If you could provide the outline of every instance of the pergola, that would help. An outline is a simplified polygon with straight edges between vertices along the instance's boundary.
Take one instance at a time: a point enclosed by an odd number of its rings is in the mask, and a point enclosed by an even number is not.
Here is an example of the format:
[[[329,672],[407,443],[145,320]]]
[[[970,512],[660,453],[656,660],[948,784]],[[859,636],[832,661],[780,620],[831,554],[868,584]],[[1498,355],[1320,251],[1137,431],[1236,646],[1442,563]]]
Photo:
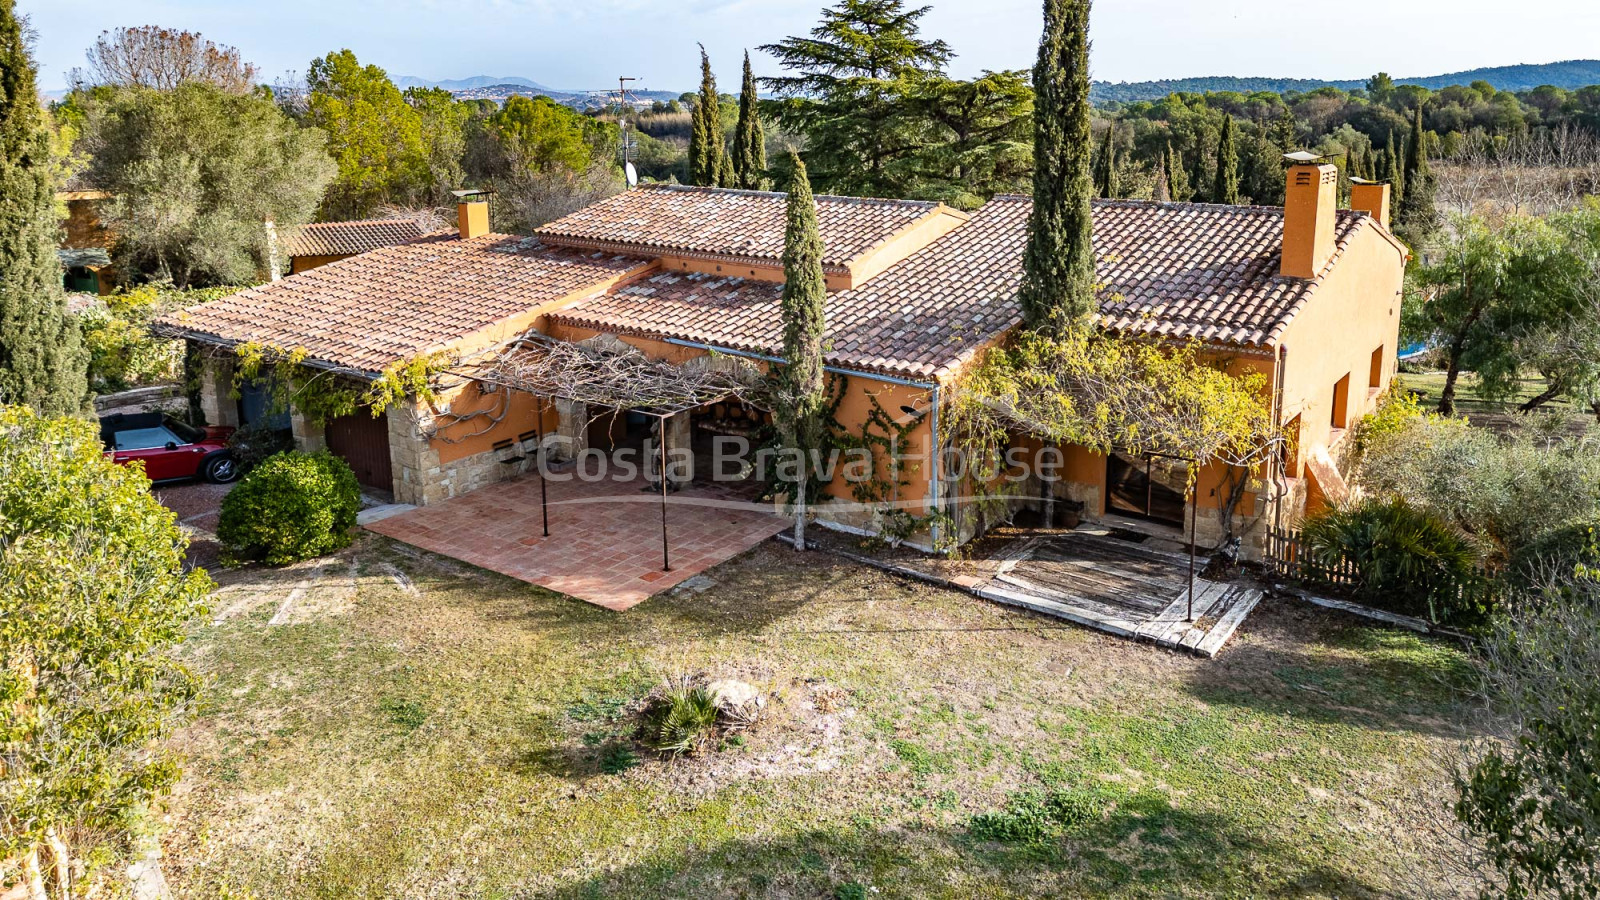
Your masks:
[[[668,481],[666,437],[668,419],[731,396],[746,402],[761,396],[765,384],[759,373],[742,363],[720,368],[714,365],[680,365],[650,358],[641,351],[614,340],[612,349],[558,340],[533,330],[486,356],[463,364],[453,374],[542,398],[608,408],[616,412],[636,412],[656,418],[658,426],[661,535],[664,571],[671,571],[667,508]],[[543,465],[539,468],[544,536],[550,536]],[[544,452],[543,409],[536,416],[536,458]]]

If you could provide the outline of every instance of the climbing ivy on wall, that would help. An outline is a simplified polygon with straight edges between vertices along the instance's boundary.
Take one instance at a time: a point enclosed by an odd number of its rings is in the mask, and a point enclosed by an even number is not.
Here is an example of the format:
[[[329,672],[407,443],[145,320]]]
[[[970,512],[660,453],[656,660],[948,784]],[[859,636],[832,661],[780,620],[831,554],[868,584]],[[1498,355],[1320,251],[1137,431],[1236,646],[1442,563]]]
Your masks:
[[[360,381],[355,370],[327,369],[307,365],[307,352],[304,348],[285,349],[257,342],[247,342],[235,346],[233,384],[236,397],[242,387],[270,372],[272,389],[271,406],[275,412],[287,411],[291,406],[312,421],[320,423],[364,409],[376,419],[391,406],[412,397],[430,403],[437,399],[437,382],[451,361],[447,354],[431,354],[395,362],[382,370],[377,378],[369,382]]]

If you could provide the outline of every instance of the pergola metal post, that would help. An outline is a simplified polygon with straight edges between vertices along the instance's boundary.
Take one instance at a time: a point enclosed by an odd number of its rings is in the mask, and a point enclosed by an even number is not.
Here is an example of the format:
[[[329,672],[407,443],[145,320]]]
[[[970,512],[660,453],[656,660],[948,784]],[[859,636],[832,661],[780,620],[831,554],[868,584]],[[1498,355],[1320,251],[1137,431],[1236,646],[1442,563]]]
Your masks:
[[[1192,623],[1194,619],[1193,613],[1196,559],[1196,532],[1198,516],[1198,491],[1191,487],[1189,559],[1187,605],[1187,621]]]
[[[658,469],[658,476],[661,487],[661,502],[660,506],[663,561],[663,571],[671,571],[669,551],[667,520],[667,501],[666,438],[667,416],[658,414],[659,455],[660,463]]]
[[[544,404],[539,404],[536,408],[536,438],[537,442],[535,456],[536,466],[539,476],[541,491],[541,511],[543,522],[543,536],[550,536],[547,501],[547,480],[545,476],[546,452],[542,434],[542,422],[545,409]]]

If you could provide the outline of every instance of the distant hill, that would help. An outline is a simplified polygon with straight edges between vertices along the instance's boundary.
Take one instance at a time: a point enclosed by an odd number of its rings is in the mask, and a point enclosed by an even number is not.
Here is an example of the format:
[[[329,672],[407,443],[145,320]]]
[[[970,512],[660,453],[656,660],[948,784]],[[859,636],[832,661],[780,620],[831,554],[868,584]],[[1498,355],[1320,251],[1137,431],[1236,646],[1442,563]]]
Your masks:
[[[510,85],[542,91],[549,91],[550,89],[532,80],[516,76],[490,76],[482,75],[459,79],[434,80],[409,75],[396,77],[395,84],[402,89],[413,87],[436,87],[451,91],[469,90],[502,85]]]
[[[1258,91],[1282,92],[1291,91],[1303,92],[1329,86],[1347,90],[1363,87],[1367,79],[1335,81],[1289,78],[1210,76],[1142,82],[1095,82],[1091,87],[1091,100],[1096,103],[1155,100],[1174,92],[1236,91],[1243,93]],[[1413,84],[1434,90],[1453,85],[1465,85],[1482,79],[1500,90],[1523,91],[1547,84],[1572,89],[1600,83],[1600,60],[1571,60],[1544,64],[1529,64],[1481,68],[1436,76],[1395,78],[1396,84]]]

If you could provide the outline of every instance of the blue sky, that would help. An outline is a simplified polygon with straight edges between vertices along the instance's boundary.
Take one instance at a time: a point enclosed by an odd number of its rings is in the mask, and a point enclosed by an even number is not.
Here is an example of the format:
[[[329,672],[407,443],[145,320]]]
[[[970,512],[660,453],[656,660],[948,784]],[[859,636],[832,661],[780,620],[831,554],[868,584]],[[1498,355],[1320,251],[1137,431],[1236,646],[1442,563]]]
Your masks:
[[[345,46],[393,74],[452,79],[480,74],[525,76],[554,88],[602,89],[624,74],[641,77],[640,88],[688,91],[697,81],[696,40],[706,43],[725,90],[735,89],[742,50],[806,31],[815,23],[822,0],[392,0],[386,3],[333,0],[18,0],[38,31],[42,86],[57,90],[101,29],[149,23],[200,31],[208,38],[238,47],[270,77],[304,68],[311,58]],[[1358,79],[1382,68],[1397,76],[1436,74],[1481,66],[1600,57],[1600,3],[1595,0],[1524,0],[1509,6],[1499,0],[1347,0],[1329,5],[1279,0],[1098,0],[1092,22],[1094,78],[1132,80],[1220,74]],[[962,77],[984,69],[1021,68],[1031,63],[1041,21],[1039,0],[934,0],[924,31],[948,41],[958,53],[951,72]],[[770,61],[757,57],[758,75],[773,71]]]

